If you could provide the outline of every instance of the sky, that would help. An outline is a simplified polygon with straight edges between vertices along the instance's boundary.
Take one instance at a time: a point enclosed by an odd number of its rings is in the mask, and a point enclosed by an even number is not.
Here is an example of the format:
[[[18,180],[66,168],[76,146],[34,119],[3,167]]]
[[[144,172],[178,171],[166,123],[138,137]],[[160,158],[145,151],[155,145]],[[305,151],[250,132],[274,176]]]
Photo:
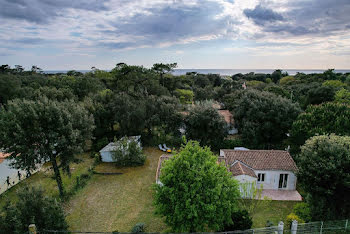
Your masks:
[[[229,69],[350,69],[350,0],[0,0],[0,64],[8,64],[12,66],[19,64],[28,69],[34,64],[45,70],[88,70],[93,66],[100,69],[110,69],[120,62],[148,67],[155,63],[178,63],[178,68]]]

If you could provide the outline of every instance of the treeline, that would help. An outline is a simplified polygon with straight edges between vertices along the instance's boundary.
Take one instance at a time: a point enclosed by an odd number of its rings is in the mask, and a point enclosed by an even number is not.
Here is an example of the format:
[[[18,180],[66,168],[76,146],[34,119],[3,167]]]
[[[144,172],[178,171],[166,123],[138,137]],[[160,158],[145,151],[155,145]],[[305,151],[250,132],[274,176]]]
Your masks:
[[[308,197],[314,220],[348,217],[350,204],[343,194],[349,194],[349,157],[346,150],[348,138],[340,138],[350,135],[350,73],[336,73],[331,69],[319,74],[309,74],[297,73],[293,77],[279,69],[270,74],[237,74],[225,77],[215,74],[200,74],[192,72],[179,76],[170,74],[177,64],[154,64],[151,69],[119,63],[110,71],[103,71],[95,68],[84,74],[73,70],[63,74],[44,74],[41,69],[35,66],[28,72],[19,66],[12,68],[6,65],[0,67],[0,146],[9,152],[26,155],[23,161],[17,159],[15,167],[30,170],[41,160],[50,160],[55,166],[56,158],[60,158],[55,174],[58,185],[62,187],[58,167],[69,173],[69,164],[74,158],[74,154],[84,149],[87,141],[92,140],[92,151],[98,151],[109,142],[124,136],[140,135],[144,145],[157,145],[162,142],[173,146],[181,144],[181,135],[185,134],[188,139],[197,140],[203,145],[209,145],[213,150],[243,146],[253,149],[284,149],[289,148],[300,170],[299,181]],[[233,137],[228,137],[227,124],[216,109],[228,109],[233,115],[238,134]],[[317,158],[325,157],[325,163],[319,164],[316,159],[311,161],[310,152],[317,152]],[[319,143],[326,146],[323,151],[309,150]],[[317,167],[317,173],[305,173]],[[318,139],[316,135],[325,135],[327,139],[323,138]],[[60,192],[64,195],[64,189],[60,187]]]

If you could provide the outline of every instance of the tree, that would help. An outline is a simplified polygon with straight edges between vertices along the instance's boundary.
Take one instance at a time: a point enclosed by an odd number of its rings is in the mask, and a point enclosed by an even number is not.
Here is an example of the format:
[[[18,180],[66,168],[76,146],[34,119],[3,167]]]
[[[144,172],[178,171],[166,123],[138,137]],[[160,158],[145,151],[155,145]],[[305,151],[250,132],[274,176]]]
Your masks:
[[[292,149],[294,152],[298,152],[300,146],[304,144],[307,139],[313,136],[320,134],[327,134],[334,133],[338,135],[350,135],[350,122],[349,118],[350,114],[350,106],[342,104],[334,103],[325,103],[320,105],[313,105],[308,107],[305,112],[300,114],[293,123],[292,127],[290,140],[292,144]]]
[[[194,95],[193,91],[189,90],[181,89],[177,89],[176,92],[176,96],[181,100],[179,101],[183,104],[191,104],[193,100]]]
[[[335,95],[335,102],[337,103],[341,103],[350,105],[350,91],[347,90],[343,88],[339,90],[338,90]]]
[[[331,87],[335,89],[340,89],[346,87],[346,84],[339,80],[327,80],[321,84],[324,86],[326,86]]]
[[[231,214],[237,210],[237,200],[239,196],[238,184],[232,177],[225,166],[217,163],[217,157],[215,157],[208,147],[202,148],[198,142],[190,141],[186,145],[181,148],[180,152],[174,155],[170,160],[166,161],[161,171],[160,180],[163,185],[156,185],[154,194],[155,200],[156,212],[161,215],[165,216],[165,222],[176,232],[199,232],[209,230],[219,231],[223,229],[224,225],[228,224],[232,224]]]
[[[331,220],[345,218],[349,217],[350,213],[350,201],[348,198],[350,191],[350,149],[350,136],[337,136],[332,134],[330,135],[325,135],[315,136],[306,141],[305,145],[301,146],[301,152],[298,158],[298,180],[303,189],[308,195],[307,203],[310,205],[312,220]]]
[[[185,117],[186,132],[186,136],[188,139],[197,140],[204,146],[206,145],[211,146],[214,148],[219,148],[222,141],[227,135],[226,123],[223,118],[218,112],[217,110],[212,107],[199,104],[190,110],[189,115]]]
[[[60,204],[55,200],[46,196],[44,191],[40,188],[31,188],[25,187],[17,191],[17,202],[13,203],[7,202],[0,214],[0,233],[6,234],[9,233],[28,233],[28,226],[34,222],[37,228],[37,229],[41,231],[46,229],[50,230],[67,231],[68,226],[65,220],[64,212]]]
[[[271,146],[278,145],[286,138],[294,120],[298,116],[300,109],[298,105],[293,103],[289,100],[272,94],[267,92],[261,92],[254,90],[246,90],[239,93],[240,98],[235,99],[235,105],[231,104],[234,108],[233,113],[236,124],[244,142],[252,147],[263,148],[270,148]]]
[[[7,110],[0,111],[0,144],[8,154],[9,152],[14,160],[12,166],[18,169],[23,169],[29,171],[36,169],[38,165],[49,160],[52,164],[59,191],[61,197],[65,194],[57,160],[59,157],[61,163],[60,167],[69,171],[69,164],[74,158],[74,154],[82,151],[85,146],[85,141],[91,138],[91,134],[94,127],[93,119],[83,107],[73,101],[58,102],[49,100],[46,98],[41,98],[36,101],[20,100],[15,100],[8,103]]]
[[[334,100],[335,90],[333,87],[329,86],[322,86],[314,89],[310,89],[307,94],[306,99],[306,103],[305,101],[304,107],[306,107],[311,104],[316,105],[314,104],[319,104],[332,101]]]
[[[171,72],[177,67],[177,63],[164,64],[162,63],[155,63],[152,68],[150,68],[160,75],[160,82],[164,87],[164,78],[163,80],[164,74],[166,74]]]

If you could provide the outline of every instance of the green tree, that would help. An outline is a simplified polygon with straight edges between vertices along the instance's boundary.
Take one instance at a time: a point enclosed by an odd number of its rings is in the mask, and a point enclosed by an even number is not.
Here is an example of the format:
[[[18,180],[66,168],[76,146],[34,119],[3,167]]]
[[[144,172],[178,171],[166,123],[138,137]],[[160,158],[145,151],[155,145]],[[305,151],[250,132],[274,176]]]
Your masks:
[[[270,148],[271,146],[278,145],[286,138],[294,120],[300,112],[300,109],[298,105],[293,103],[288,99],[283,98],[267,92],[261,92],[254,90],[245,90],[244,92],[240,92],[240,98],[235,99],[236,104],[233,112],[235,123],[239,131],[242,135],[242,138],[244,142],[252,147],[263,148]]]
[[[144,164],[147,157],[143,154],[142,149],[135,141],[129,141],[127,137],[123,137],[123,138],[117,141],[116,143],[116,147],[115,151],[112,152],[112,158],[116,161],[117,165],[124,166],[139,166]]]
[[[305,145],[301,146],[301,152],[298,158],[298,181],[304,190],[308,195],[307,201],[310,206],[312,219],[315,220],[331,220],[344,218],[348,218],[350,214],[350,201],[348,198],[350,191],[350,136],[322,135],[320,136],[315,136],[306,141]]]
[[[328,86],[334,88],[334,89],[338,89],[346,87],[346,84],[339,80],[328,80],[322,83],[323,86]]]
[[[164,75],[171,72],[177,67],[177,63],[166,64],[160,63],[155,63],[151,69],[155,71],[155,72],[159,74],[160,78],[160,82],[164,87]]]
[[[231,214],[237,210],[237,200],[239,196],[238,184],[224,165],[217,163],[217,157],[215,157],[208,147],[202,148],[198,142],[189,141],[186,146],[182,147],[179,153],[175,154],[170,160],[166,161],[161,171],[160,180],[163,185],[156,185],[154,194],[157,213],[165,216],[165,222],[176,232],[196,232],[212,230],[217,231],[223,229],[224,225],[228,224],[232,224]]]
[[[31,188],[25,187],[17,191],[16,203],[7,202],[0,215],[0,233],[6,234],[11,233],[21,234],[24,233],[28,233],[28,226],[34,222],[38,230],[46,230],[68,231],[68,226],[65,220],[64,212],[59,202],[46,196],[44,190],[35,187]]]
[[[202,105],[197,105],[189,111],[189,115],[185,117],[186,131],[186,136],[188,139],[197,140],[204,146],[206,145],[211,146],[214,148],[219,148],[223,140],[227,135],[226,123],[223,118],[218,112],[217,110],[210,106]]]
[[[176,96],[181,100],[179,101],[183,104],[191,104],[193,100],[194,95],[193,91],[184,89],[177,89],[176,92]]]
[[[312,105],[307,108],[305,112],[300,114],[293,123],[292,127],[290,140],[292,144],[294,152],[298,152],[300,146],[304,144],[307,139],[313,136],[323,134],[327,134],[334,133],[338,135],[350,135],[350,106],[342,104],[334,103],[325,103],[320,105]]]
[[[233,224],[225,226],[223,231],[226,231],[245,230],[251,229],[253,223],[252,218],[251,218],[246,210],[239,210],[234,212],[233,212],[231,216]]]
[[[340,103],[346,104],[350,105],[350,91],[347,90],[343,88],[339,90],[338,90],[335,95],[335,102]]]
[[[92,131],[94,127],[93,118],[82,106],[72,101],[59,102],[49,100],[46,98],[42,98],[36,101],[18,100],[11,101],[7,106],[7,110],[0,111],[0,145],[4,148],[6,152],[10,153],[14,161],[12,166],[18,169],[24,169],[29,172],[34,169],[43,162],[50,161],[53,167],[59,191],[61,198],[64,194],[64,190],[58,163],[56,159],[60,158],[61,167],[69,171],[69,164],[74,158],[74,154],[80,152],[84,149],[86,140],[90,140]]]

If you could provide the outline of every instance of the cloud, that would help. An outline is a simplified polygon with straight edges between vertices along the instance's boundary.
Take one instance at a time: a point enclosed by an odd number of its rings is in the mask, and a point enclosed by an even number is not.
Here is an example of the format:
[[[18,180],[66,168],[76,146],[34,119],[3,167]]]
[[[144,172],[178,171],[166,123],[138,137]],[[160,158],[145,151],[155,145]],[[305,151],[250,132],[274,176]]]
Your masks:
[[[250,9],[246,9],[243,11],[245,15],[249,18],[250,18],[258,25],[263,25],[267,22],[281,21],[284,19],[282,15],[270,9],[264,7],[260,5],[258,5],[252,10]]]
[[[130,16],[124,17],[118,17],[110,21],[111,29],[100,31],[108,37],[119,38],[122,36],[126,37],[128,41],[114,42],[102,42],[101,45],[108,45],[116,48],[120,48],[133,46],[133,44],[142,46],[166,44],[170,42],[175,43],[186,43],[186,40],[192,40],[196,38],[212,38],[209,36],[219,36],[225,34],[229,24],[235,21],[228,16],[217,17],[224,10],[218,2],[203,1],[199,4],[186,5],[182,2],[173,4],[164,4],[149,8],[145,8],[142,12],[138,12]]]
[[[40,24],[48,23],[52,19],[57,17],[61,15],[64,10],[71,9],[77,9],[91,11],[102,11],[107,10],[105,3],[108,1],[104,0],[99,0],[101,1],[93,0],[53,0],[55,1],[47,0],[0,0],[0,17],[13,19],[22,20],[29,22]]]
[[[269,8],[269,4],[266,4],[263,8],[260,4],[254,9],[245,9],[244,12],[246,16],[252,19],[255,24],[261,27],[264,32],[276,33],[276,34],[288,36],[288,35],[295,36],[311,35],[318,36],[325,36],[350,29],[348,23],[350,20],[350,0],[312,0],[308,1],[298,0],[283,2],[270,4],[273,7],[285,9],[282,17],[282,13],[278,13]]]

